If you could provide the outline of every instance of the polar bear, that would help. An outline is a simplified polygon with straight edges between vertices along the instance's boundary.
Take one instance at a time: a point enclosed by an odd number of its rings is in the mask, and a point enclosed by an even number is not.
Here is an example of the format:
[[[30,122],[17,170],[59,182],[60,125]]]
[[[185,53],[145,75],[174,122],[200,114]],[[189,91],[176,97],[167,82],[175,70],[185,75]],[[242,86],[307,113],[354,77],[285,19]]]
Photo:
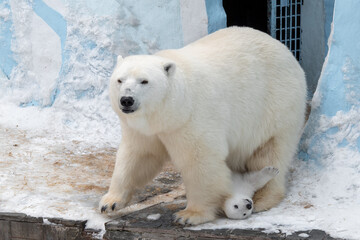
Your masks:
[[[263,32],[239,26],[220,30],[179,49],[165,50],[152,55],[137,55],[124,58],[120,56],[110,79],[109,92],[112,107],[119,118],[122,131],[122,139],[117,153],[115,167],[108,192],[103,196],[99,204],[99,209],[105,213],[119,210],[128,204],[136,188],[143,186],[161,170],[164,163],[170,160],[181,173],[186,191],[187,205],[185,209],[176,213],[175,219],[178,223],[194,225],[214,220],[226,199],[231,196],[231,171],[244,172],[258,171],[267,166],[277,167],[281,172],[254,195],[254,211],[263,211],[275,206],[283,199],[285,191],[285,176],[296,150],[304,122],[306,99],[306,83],[304,73],[298,62],[284,45]]]
[[[262,188],[262,187],[279,173],[279,171],[277,168],[268,166],[259,171],[256,171],[243,174],[236,173],[232,173],[232,196],[225,201],[223,208],[224,213],[228,218],[235,219],[243,219],[247,218],[251,215],[253,208],[253,203],[252,199],[254,192]]]

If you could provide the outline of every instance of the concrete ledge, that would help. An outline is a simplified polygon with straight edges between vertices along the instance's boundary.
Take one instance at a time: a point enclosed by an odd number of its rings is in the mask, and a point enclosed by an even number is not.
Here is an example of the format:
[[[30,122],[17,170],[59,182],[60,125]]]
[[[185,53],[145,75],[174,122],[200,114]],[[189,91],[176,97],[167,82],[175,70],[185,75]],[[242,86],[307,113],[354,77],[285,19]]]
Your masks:
[[[324,232],[320,230],[302,231],[297,232],[292,235],[288,236],[282,233],[267,234],[262,232],[262,229],[253,230],[231,229],[206,230],[197,231],[191,230],[175,224],[173,224],[173,213],[185,207],[184,202],[180,203],[161,203],[145,209],[135,212],[109,222],[105,224],[106,232],[103,239],[113,240],[132,239],[157,239],[161,240],[174,239],[237,239],[247,240],[254,239],[260,240],[281,239],[299,240],[302,239],[317,239],[329,240],[334,239]],[[161,214],[160,218],[156,220],[149,220],[148,216],[152,214]],[[307,234],[302,237],[298,234]]]
[[[0,239],[3,240],[13,239],[42,240],[54,239],[65,240],[87,240],[94,239],[94,235],[98,231],[85,230],[86,221],[79,221],[59,219],[53,218],[31,217],[21,213],[0,213]]]
[[[277,233],[267,234],[261,231],[264,229],[249,230],[237,229],[220,229],[214,230],[206,229],[198,231],[188,229],[173,223],[173,213],[185,207],[185,201],[176,201],[171,203],[161,203],[145,209],[128,214],[105,224],[106,232],[103,238],[108,240],[151,239],[167,240],[168,239],[205,239],[209,240],[214,239],[269,240],[281,239],[298,240],[308,239],[315,240],[331,240],[336,239],[331,237],[323,231],[319,230],[304,231],[300,231],[288,236],[282,233]],[[78,221],[52,218],[32,217],[19,213],[0,213],[0,240],[8,240],[12,239],[25,240],[47,240],[51,239],[62,240],[88,240],[99,239],[95,236],[99,231],[86,229],[85,228],[86,221]],[[147,217],[153,214],[160,214],[160,219],[151,220]]]

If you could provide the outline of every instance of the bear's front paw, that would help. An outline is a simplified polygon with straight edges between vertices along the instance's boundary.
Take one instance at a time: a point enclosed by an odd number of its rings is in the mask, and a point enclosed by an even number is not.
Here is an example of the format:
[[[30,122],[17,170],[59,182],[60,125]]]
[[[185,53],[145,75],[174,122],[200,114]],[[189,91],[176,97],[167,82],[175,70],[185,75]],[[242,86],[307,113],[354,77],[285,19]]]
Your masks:
[[[105,213],[114,212],[125,207],[127,203],[121,195],[120,196],[115,194],[107,193],[102,198],[99,204],[99,211],[100,209],[101,213]]]
[[[178,223],[184,225],[196,225],[207,222],[215,220],[215,214],[213,214],[210,210],[209,212],[196,210],[186,209],[175,213],[175,223]]]
[[[270,176],[272,177],[275,177],[278,173],[279,175],[279,169],[275,167],[269,166],[264,168],[263,169],[262,171],[265,176],[265,174]]]

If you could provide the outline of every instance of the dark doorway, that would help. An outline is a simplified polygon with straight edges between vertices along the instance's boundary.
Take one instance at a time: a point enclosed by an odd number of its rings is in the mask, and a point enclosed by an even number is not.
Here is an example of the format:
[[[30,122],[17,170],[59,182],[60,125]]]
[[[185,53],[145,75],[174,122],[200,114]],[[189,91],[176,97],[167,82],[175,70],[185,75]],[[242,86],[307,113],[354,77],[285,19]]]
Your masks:
[[[227,16],[227,26],[247,26],[267,33],[281,42],[286,45],[296,58],[300,61],[301,35],[301,25],[300,27],[301,19],[301,7],[303,0],[223,0],[223,6]]]
[[[268,0],[223,0],[223,6],[227,15],[227,26],[246,26],[254,28],[264,32],[269,33],[268,26],[268,10],[267,8],[268,4]]]

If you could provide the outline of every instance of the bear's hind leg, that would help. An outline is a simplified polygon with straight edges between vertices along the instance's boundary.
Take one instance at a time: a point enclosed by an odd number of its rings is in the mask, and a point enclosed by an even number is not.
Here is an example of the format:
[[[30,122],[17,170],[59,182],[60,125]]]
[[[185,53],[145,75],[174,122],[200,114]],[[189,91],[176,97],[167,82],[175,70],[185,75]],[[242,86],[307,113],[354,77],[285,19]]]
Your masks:
[[[254,195],[253,199],[254,203],[254,211],[257,212],[268,210],[275,206],[281,202],[285,195],[286,186],[286,174],[288,170],[289,163],[290,163],[296,150],[297,144],[294,139],[294,138],[289,135],[290,138],[286,138],[274,137],[267,141],[263,146],[259,147],[247,161],[246,163],[246,167],[249,172],[254,171],[258,171],[262,169],[267,166],[271,166],[275,167],[279,169],[279,173],[262,188],[257,191]]]

